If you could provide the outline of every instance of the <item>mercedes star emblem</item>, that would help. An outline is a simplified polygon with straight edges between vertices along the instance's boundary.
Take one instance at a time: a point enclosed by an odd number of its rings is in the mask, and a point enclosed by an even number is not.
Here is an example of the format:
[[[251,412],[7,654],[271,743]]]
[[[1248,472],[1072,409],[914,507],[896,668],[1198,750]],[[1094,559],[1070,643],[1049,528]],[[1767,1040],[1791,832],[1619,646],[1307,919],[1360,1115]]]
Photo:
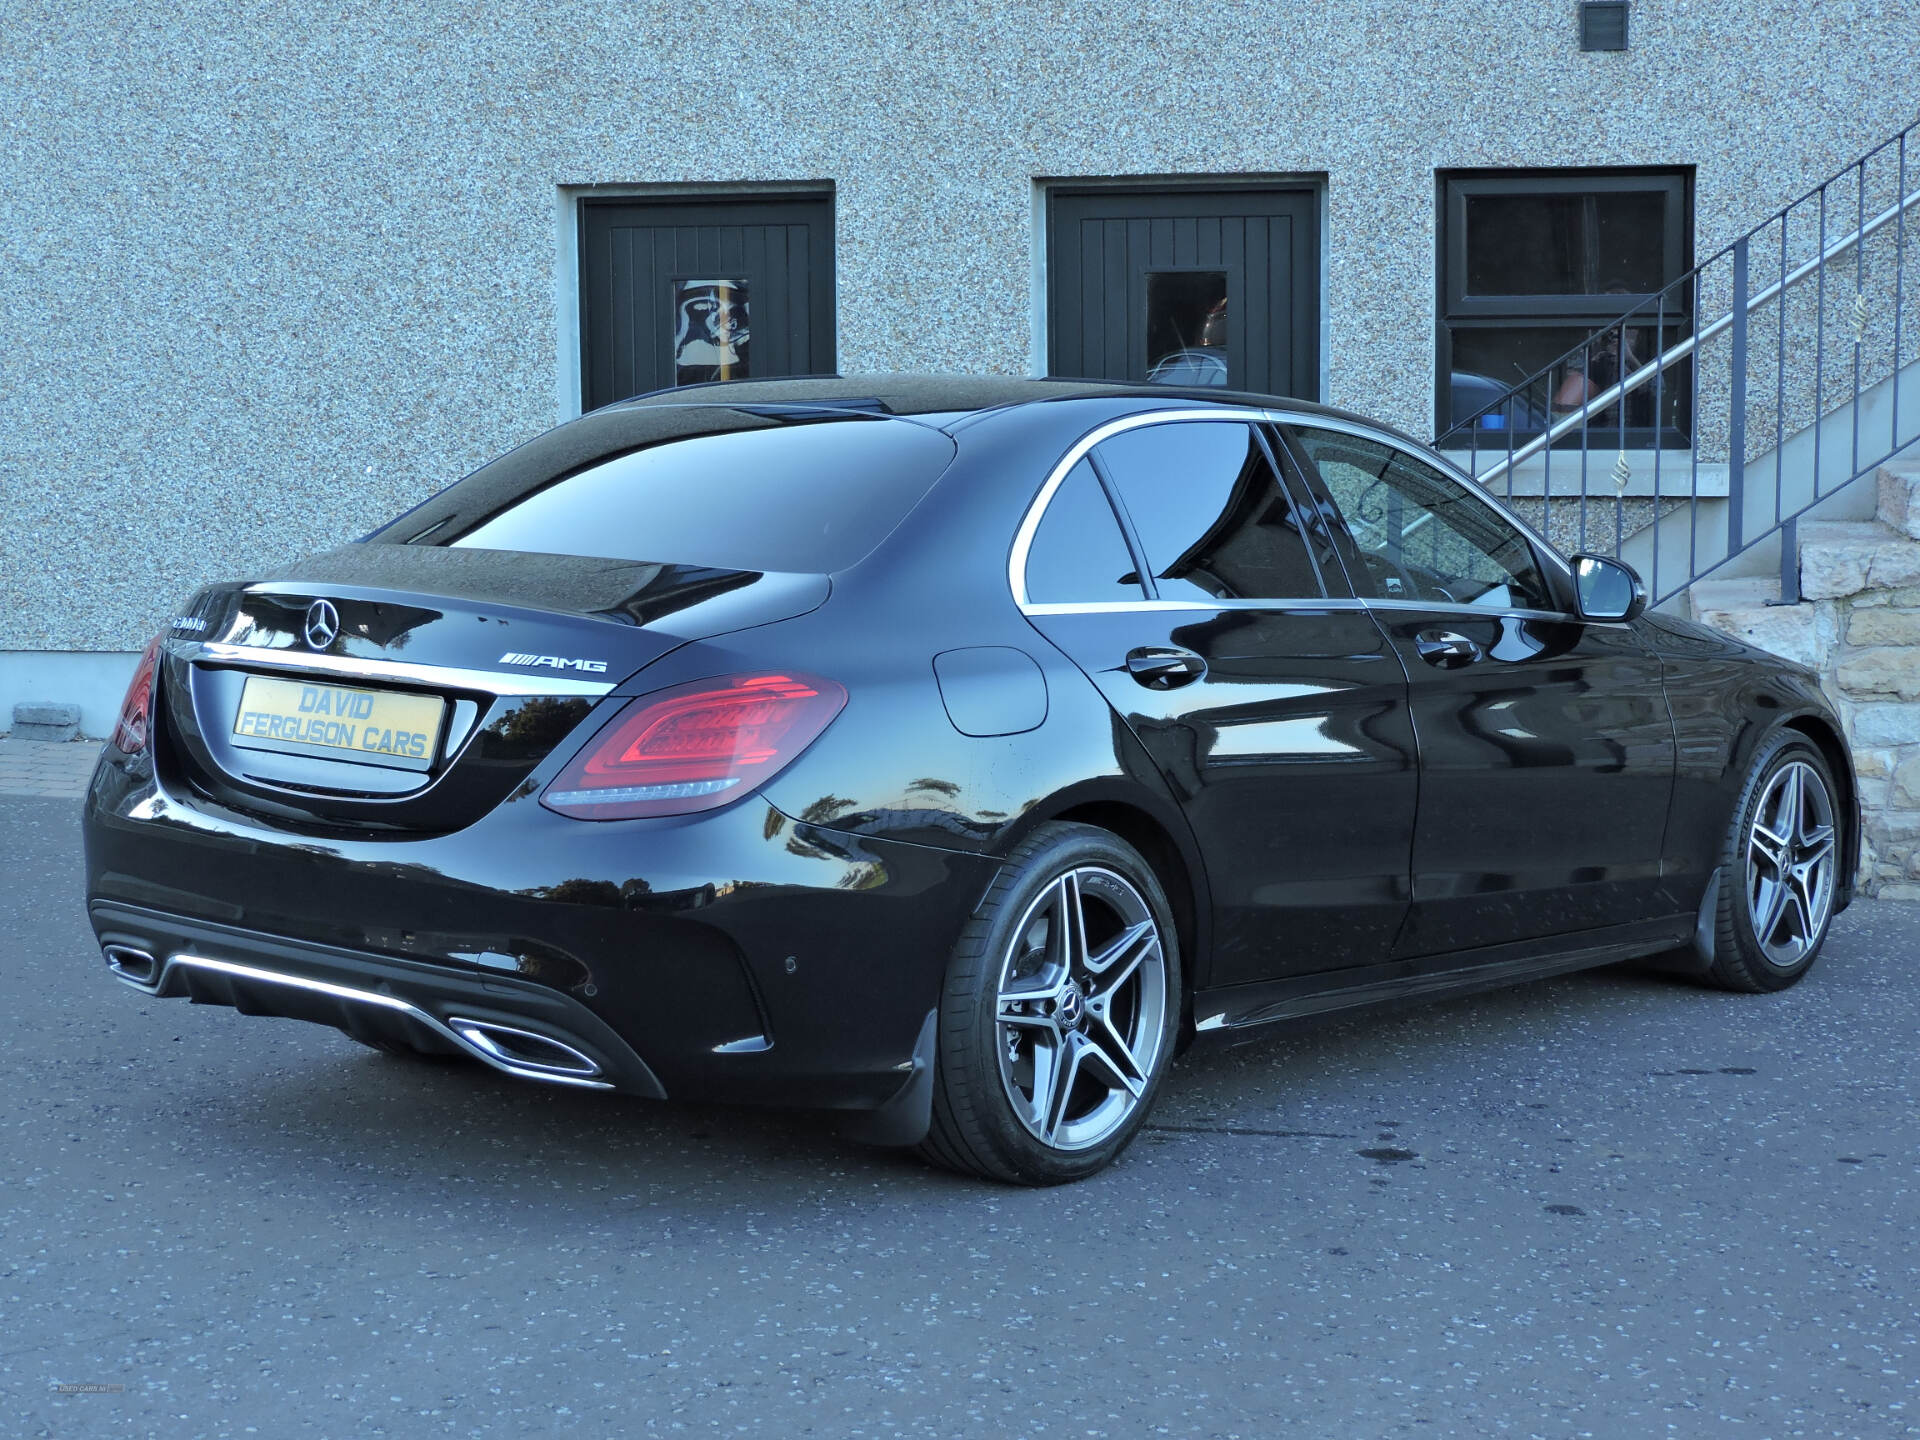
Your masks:
[[[313,602],[306,611],[303,634],[307,644],[315,651],[324,651],[335,641],[339,631],[339,617],[336,609],[328,600],[320,599]]]

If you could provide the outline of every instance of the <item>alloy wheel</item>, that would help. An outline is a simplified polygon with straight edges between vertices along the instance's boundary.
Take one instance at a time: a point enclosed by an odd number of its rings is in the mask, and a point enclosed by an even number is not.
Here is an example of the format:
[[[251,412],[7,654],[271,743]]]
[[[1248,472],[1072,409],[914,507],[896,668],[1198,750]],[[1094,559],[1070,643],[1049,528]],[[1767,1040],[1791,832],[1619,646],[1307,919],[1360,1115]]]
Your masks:
[[[999,1065],[1002,1082],[1019,1121],[1042,1143],[1059,1150],[1085,1150],[1114,1135],[1139,1105],[1161,1061],[1168,996],[1166,957],[1159,928],[1147,900],[1131,882],[1105,866],[1079,866],[1062,874],[1032,903],[1015,928],[1000,968],[996,1006]]]
[[[1822,934],[1833,899],[1837,865],[1832,803],[1825,782],[1811,764],[1795,759],[1770,777],[1754,812],[1749,835],[1746,866],[1748,909],[1755,937],[1767,962],[1785,970],[1803,961]]]

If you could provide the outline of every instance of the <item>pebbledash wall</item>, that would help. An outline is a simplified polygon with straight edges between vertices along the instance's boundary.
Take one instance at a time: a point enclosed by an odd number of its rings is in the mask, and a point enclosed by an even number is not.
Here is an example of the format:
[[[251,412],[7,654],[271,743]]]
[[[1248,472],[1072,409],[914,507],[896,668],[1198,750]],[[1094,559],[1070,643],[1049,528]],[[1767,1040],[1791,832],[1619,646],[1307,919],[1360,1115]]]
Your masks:
[[[1574,0],[1093,3],[771,3],[115,4],[66,0],[10,6],[0,44],[0,726],[19,698],[82,700],[90,733],[105,729],[133,653],[198,582],[251,573],[352,537],[503,449],[578,411],[577,198],[585,193],[690,193],[804,185],[832,191],[837,245],[837,360],[842,371],[915,369],[1044,373],[1045,196],[1051,180],[1193,176],[1310,178],[1321,196],[1323,397],[1432,433],[1437,169],[1527,166],[1694,166],[1694,253],[1702,256],[1914,116],[1920,85],[1908,0],[1635,0],[1628,51],[1582,53]]]

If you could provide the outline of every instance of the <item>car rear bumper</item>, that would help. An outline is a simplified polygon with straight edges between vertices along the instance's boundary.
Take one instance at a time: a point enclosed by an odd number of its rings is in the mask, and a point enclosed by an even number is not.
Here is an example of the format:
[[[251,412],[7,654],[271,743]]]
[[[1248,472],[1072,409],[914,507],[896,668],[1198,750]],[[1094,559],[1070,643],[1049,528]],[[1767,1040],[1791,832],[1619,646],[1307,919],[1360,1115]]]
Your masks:
[[[666,1089],[628,1043],[579,1001],[549,987],[515,979],[467,974],[420,962],[350,952],[107,902],[95,902],[89,911],[109,970],[124,983],[153,996],[229,1006],[244,1013],[303,1019],[331,1025],[367,1042],[466,1055],[522,1078],[664,1098]]]
[[[858,1110],[880,1110],[901,1095],[927,1058],[918,1053],[954,941],[998,867],[990,857],[849,836],[794,821],[757,798],[687,821],[581,822],[558,816],[519,796],[463,831],[429,837],[303,834],[171,793],[147,764],[109,752],[96,773],[83,816],[90,919],[118,977],[148,993],[327,1023],[366,1039],[467,1054],[520,1077],[646,1096]]]

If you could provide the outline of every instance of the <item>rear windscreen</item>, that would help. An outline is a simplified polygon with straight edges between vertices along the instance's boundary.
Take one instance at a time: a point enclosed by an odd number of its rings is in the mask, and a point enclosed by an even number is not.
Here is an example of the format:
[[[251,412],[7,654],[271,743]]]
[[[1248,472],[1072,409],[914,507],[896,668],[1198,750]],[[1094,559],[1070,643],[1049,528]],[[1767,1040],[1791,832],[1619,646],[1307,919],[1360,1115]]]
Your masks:
[[[423,533],[415,543],[759,570],[825,573],[846,569],[873,549],[926,493],[952,460],[955,446],[947,436],[928,427],[900,420],[838,419],[684,436],[597,461],[563,478],[516,495],[445,540]],[[459,485],[444,498],[457,503]]]

